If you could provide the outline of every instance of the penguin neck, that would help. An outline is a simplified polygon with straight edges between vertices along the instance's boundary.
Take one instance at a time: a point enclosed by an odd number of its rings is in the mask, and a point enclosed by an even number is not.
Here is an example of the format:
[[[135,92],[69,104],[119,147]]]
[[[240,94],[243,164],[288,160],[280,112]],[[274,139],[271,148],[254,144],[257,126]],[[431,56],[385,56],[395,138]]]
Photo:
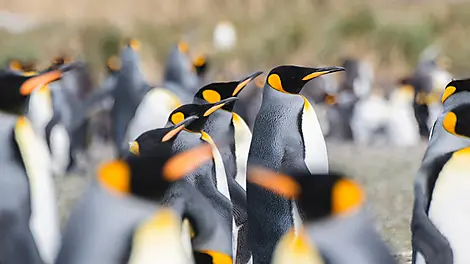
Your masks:
[[[288,101],[297,101],[303,97],[299,94],[295,94],[287,93],[280,92],[270,87],[268,87],[263,90],[263,101],[268,100],[270,104],[279,105],[285,105],[287,100]]]
[[[218,134],[226,133],[230,128],[230,126],[232,122],[232,112],[227,111],[222,109],[221,109],[211,114],[211,115],[208,120],[205,124],[203,128],[203,131],[211,135],[214,131]]]

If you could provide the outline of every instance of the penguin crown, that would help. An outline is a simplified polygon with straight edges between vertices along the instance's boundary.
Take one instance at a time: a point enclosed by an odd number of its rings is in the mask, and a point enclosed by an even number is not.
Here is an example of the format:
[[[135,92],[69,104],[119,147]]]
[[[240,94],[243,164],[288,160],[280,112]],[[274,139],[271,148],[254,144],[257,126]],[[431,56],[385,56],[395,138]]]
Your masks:
[[[453,95],[464,91],[470,92],[470,78],[467,79],[455,80],[454,80],[449,83],[446,87],[441,99],[442,103],[444,103],[447,99],[448,98]]]
[[[196,93],[195,97],[205,101],[209,103],[216,103],[228,98],[237,96],[247,85],[250,82],[263,72],[256,72],[245,78],[239,81],[211,83],[203,87]],[[232,111],[234,106],[234,102],[223,105],[222,109],[229,111]]]
[[[183,105],[174,110],[170,115],[168,121],[173,124],[177,124],[192,116],[198,119],[185,127],[186,130],[193,132],[200,132],[205,123],[210,115],[225,105],[233,102],[238,99],[235,97],[230,97],[211,104],[189,104]]]
[[[132,155],[123,160],[118,160],[106,163],[98,170],[98,179],[101,185],[114,192],[124,195],[133,195],[152,200],[160,200],[172,183],[181,179],[193,170],[197,168],[204,163],[212,159],[212,152],[209,144],[203,144],[184,152],[174,155],[167,151],[154,151],[148,155],[142,155],[138,156]]]
[[[354,211],[364,203],[365,197],[364,193],[361,187],[353,181],[339,174],[334,172],[327,174],[296,173],[292,176],[278,173],[262,168],[250,168],[249,177],[250,182],[286,198],[296,200],[299,206],[301,211],[308,220],[315,220],[334,215],[343,215]]]
[[[344,68],[339,66],[318,68],[311,68],[299,66],[291,65],[284,65],[273,68],[267,76],[267,84],[272,88],[276,90],[284,93],[295,94],[299,94],[306,83],[311,80],[320,76],[331,73],[339,71],[344,71]]]

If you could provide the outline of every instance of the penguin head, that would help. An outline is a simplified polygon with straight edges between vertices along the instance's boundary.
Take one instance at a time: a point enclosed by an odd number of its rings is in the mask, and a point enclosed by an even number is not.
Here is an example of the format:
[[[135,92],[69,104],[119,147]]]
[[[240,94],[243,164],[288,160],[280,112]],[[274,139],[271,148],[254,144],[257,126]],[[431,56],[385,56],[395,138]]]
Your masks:
[[[212,160],[212,152],[210,146],[204,143],[187,151],[174,155],[170,152],[163,149],[157,148],[153,152],[139,155],[131,155],[121,160],[117,160],[109,162],[100,167],[98,174],[98,179],[101,185],[114,192],[123,195],[131,195],[155,201],[160,200],[165,192],[173,182],[183,178],[186,175],[206,162]],[[172,143],[163,141],[163,145]]]
[[[0,73],[0,110],[17,113],[24,111],[24,106],[29,95],[37,88],[45,86],[49,83],[61,78],[64,71],[65,72],[73,67],[63,67],[56,70],[51,70],[40,74],[35,72],[29,72],[5,70]]]
[[[66,64],[68,64],[72,62],[72,58],[70,56],[63,54],[62,54],[53,58],[50,65],[48,69],[50,70],[53,69],[57,69],[62,66]]]
[[[120,58],[114,55],[110,57],[109,57],[107,61],[106,62],[107,69],[108,73],[114,73],[119,71],[121,67],[121,63]]]
[[[238,96],[241,91],[246,87],[246,85],[262,73],[263,72],[255,72],[249,76],[239,81],[231,82],[222,82],[212,83],[207,85],[203,87],[197,92],[195,96],[194,101],[198,103],[200,102],[207,103],[217,103],[221,101],[229,98]],[[232,112],[235,103],[234,101],[224,105],[221,109]]]
[[[445,103],[446,100],[453,95],[457,94],[461,92],[470,92],[470,78],[468,79],[454,80],[447,84],[441,99],[442,103]]]
[[[263,168],[251,168],[249,174],[249,181],[263,188],[289,199],[295,199],[306,221],[314,221],[322,219],[326,217],[344,215],[354,212],[363,205],[365,198],[364,192],[360,186],[353,181],[337,173],[321,174],[297,173],[291,176],[274,172]]]
[[[146,155],[151,154],[155,152],[160,152],[171,153],[173,143],[175,139],[179,132],[199,118],[198,116],[189,116],[176,124],[163,128],[156,129],[148,131],[142,134],[134,141],[129,143],[129,150],[133,155],[140,156],[141,154]]]
[[[343,71],[346,70],[342,67],[335,66],[333,67],[316,68],[312,68],[290,65],[283,65],[275,68],[270,71],[267,77],[266,84],[271,88],[280,92],[291,94],[299,94],[306,83],[311,80],[317,77],[327,74],[339,71]]]
[[[179,123],[191,116],[195,116],[199,118],[188,125],[184,128],[186,131],[198,133],[202,130],[205,123],[208,119],[210,115],[225,105],[233,102],[238,99],[235,97],[230,97],[219,101],[215,103],[207,104],[189,104],[183,105],[174,110],[170,115],[168,122],[174,125]]]
[[[121,65],[120,69],[124,70],[127,69],[134,69],[139,68],[140,58],[138,53],[140,49],[140,42],[134,39],[130,38],[123,40],[123,45],[120,56]]]
[[[206,56],[202,55],[200,55],[196,57],[195,58],[193,61],[193,65],[196,71],[196,73],[199,77],[203,77],[207,72],[208,65],[209,63]]]
[[[8,63],[7,67],[9,70],[16,71],[23,71],[23,66],[21,62],[19,60],[15,59],[12,59],[8,61]]]
[[[470,104],[465,104],[457,107],[453,109],[449,112],[445,114],[442,125],[446,131],[454,135],[463,137],[470,138]]]

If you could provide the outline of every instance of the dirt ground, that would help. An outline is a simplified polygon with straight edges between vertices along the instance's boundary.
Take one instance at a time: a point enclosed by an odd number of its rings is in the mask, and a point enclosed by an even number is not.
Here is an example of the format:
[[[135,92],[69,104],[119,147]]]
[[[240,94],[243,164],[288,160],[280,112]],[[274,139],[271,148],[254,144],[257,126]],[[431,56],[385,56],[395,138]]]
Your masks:
[[[410,234],[409,227],[413,193],[412,183],[414,174],[418,167],[425,149],[425,142],[414,148],[395,148],[388,146],[377,146],[373,147],[357,146],[350,143],[328,142],[328,147],[331,169],[342,172],[355,179],[365,187],[371,212],[374,216],[376,225],[385,240],[397,256],[401,264],[410,262]],[[64,223],[72,206],[86,185],[86,181],[91,178],[99,162],[111,158],[113,152],[109,146],[95,144],[90,151],[92,161],[85,173],[78,173],[72,174],[58,181],[59,204],[63,223]]]

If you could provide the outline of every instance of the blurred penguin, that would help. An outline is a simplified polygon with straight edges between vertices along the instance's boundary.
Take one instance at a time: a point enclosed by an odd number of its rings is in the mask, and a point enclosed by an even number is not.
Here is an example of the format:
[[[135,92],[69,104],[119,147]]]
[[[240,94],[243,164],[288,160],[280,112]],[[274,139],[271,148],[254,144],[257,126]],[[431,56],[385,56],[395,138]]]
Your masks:
[[[25,73],[21,71],[4,70],[0,72],[0,121],[2,125],[0,129],[0,139],[3,150],[0,154],[0,178],[3,197],[0,200],[0,226],[2,235],[0,241],[0,258],[3,263],[54,263],[60,242],[60,234],[59,217],[55,194],[50,155],[45,142],[38,136],[31,123],[26,117],[21,115],[25,113],[28,103],[28,98],[35,89],[60,78],[64,72],[71,68],[63,68],[39,74]]]
[[[56,263],[98,263],[109,264],[122,262],[139,264],[144,263],[172,263],[177,264],[192,263],[192,253],[186,248],[183,238],[189,237],[182,234],[183,218],[178,212],[178,206],[184,206],[189,202],[173,196],[175,204],[173,209],[165,209],[163,202],[165,193],[180,179],[212,158],[210,147],[206,146],[199,146],[178,155],[172,155],[171,146],[174,142],[174,137],[181,131],[180,126],[174,126],[159,130],[153,150],[146,155],[130,156],[123,160],[118,160],[107,163],[101,167],[96,178],[89,187],[73,210],[65,231],[61,250]],[[194,230],[199,227],[194,220]]]
[[[420,141],[419,130],[413,111],[413,106],[414,90],[408,79],[402,79],[397,88],[392,91],[388,102],[389,106],[389,110],[388,119],[386,127],[387,135],[390,143],[396,146],[401,146],[408,147],[417,145]]]
[[[348,263],[355,264],[373,264],[377,263],[392,264],[396,263],[388,247],[375,229],[372,218],[365,208],[365,194],[361,187],[353,181],[337,173],[313,174],[306,172],[293,173],[289,176],[278,172],[255,167],[250,169],[249,180],[264,190],[283,197],[296,200],[304,222],[303,226],[298,229],[292,229],[283,236],[274,253],[272,263],[281,263],[281,256],[291,249],[281,244],[286,237],[299,243],[303,242],[304,246],[293,257],[295,261],[284,263],[309,263],[317,255],[316,261],[321,263],[318,259],[318,255],[310,245],[304,245],[306,240],[317,247],[325,263],[338,264]]]
[[[428,147],[424,155],[421,166],[415,175],[414,186],[414,204],[411,225],[413,253],[413,263],[419,264],[456,263],[469,263],[470,255],[466,245],[470,234],[468,223],[470,217],[467,203],[463,203],[467,198],[470,192],[470,183],[467,178],[470,173],[467,165],[470,160],[470,129],[468,124],[470,109],[470,79],[455,80],[447,84],[441,100],[443,104],[443,112],[434,125],[430,134]]]

